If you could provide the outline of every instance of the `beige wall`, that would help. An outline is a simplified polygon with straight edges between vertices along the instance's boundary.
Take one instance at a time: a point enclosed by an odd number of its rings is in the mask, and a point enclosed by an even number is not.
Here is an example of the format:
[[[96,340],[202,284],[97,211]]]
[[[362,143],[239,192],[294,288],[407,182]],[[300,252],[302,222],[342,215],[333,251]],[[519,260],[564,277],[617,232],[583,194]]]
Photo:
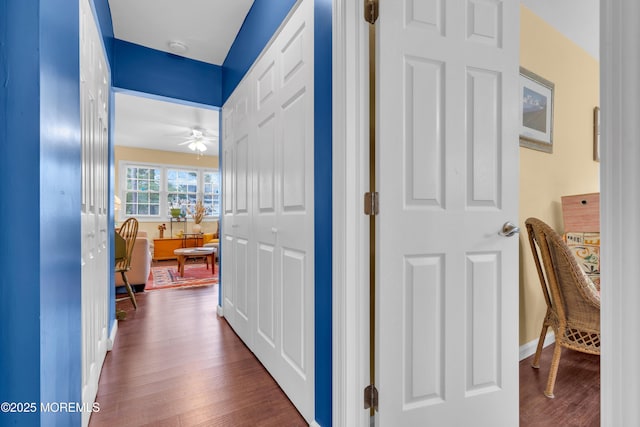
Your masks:
[[[520,284],[520,345],[538,339],[546,308],[526,234],[524,222],[528,217],[536,217],[546,222],[559,232],[563,231],[561,207],[561,196],[595,192],[599,192],[599,163],[593,161],[593,108],[599,105],[599,65],[598,61],[550,26],[524,6],[521,6],[521,66],[555,84],[553,151],[551,154],[520,147],[520,255],[521,261]]]
[[[194,154],[187,154],[165,151],[116,146],[114,151],[115,161],[115,194],[120,195],[119,181],[120,161],[129,161],[170,165],[177,165],[192,166],[202,168],[209,168],[218,169],[218,156],[204,156],[199,158]],[[162,223],[158,222],[139,222],[139,229],[146,231],[150,240],[159,237],[158,226]],[[204,220],[201,224],[203,233],[212,232],[217,229],[217,221],[210,221]],[[179,230],[184,230],[184,223],[179,224],[173,223],[173,235]],[[167,229],[164,236],[169,238],[169,218],[165,222]],[[191,232],[192,221],[187,222],[187,232]],[[123,219],[116,216],[116,222],[121,222]]]

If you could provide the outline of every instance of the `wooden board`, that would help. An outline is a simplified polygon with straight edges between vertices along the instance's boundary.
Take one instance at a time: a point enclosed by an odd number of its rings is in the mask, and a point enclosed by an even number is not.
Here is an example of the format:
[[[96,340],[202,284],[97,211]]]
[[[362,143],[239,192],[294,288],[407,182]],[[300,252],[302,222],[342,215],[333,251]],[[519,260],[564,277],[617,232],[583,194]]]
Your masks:
[[[565,232],[600,232],[600,193],[590,193],[584,194],[561,197],[562,203],[562,210]]]

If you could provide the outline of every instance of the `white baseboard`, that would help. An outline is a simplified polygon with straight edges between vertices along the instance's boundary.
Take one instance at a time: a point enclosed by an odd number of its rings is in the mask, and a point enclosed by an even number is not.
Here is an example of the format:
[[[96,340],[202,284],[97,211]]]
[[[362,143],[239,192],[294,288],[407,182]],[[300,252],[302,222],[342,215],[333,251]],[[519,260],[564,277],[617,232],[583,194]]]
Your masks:
[[[224,317],[223,307],[219,305],[218,305],[216,309],[217,315],[217,316],[222,317]]]
[[[534,340],[529,342],[519,347],[519,360],[521,361],[534,354],[536,350],[538,342],[538,338]],[[555,337],[552,331],[546,335],[543,347],[547,348],[546,347],[555,342]]]
[[[118,327],[118,321],[117,318],[114,322],[110,332],[110,334],[107,341],[107,351],[111,351],[113,347],[117,333]]]

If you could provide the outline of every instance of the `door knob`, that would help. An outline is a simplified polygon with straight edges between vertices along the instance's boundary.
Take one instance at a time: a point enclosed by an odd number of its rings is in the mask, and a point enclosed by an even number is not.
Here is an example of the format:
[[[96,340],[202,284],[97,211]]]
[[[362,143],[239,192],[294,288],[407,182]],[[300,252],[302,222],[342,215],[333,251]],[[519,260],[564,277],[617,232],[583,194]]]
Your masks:
[[[498,234],[502,236],[509,237],[510,237],[520,232],[520,230],[517,226],[510,222],[506,222],[503,226],[501,231]]]

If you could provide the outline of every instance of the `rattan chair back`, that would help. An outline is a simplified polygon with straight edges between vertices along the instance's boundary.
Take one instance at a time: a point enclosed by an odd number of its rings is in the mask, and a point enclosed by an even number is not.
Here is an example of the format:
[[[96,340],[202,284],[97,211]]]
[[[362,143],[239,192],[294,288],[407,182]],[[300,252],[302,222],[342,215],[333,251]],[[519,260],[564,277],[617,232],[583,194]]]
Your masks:
[[[562,237],[544,222],[535,218],[530,218],[525,221],[531,248],[543,293],[547,306],[547,310],[533,363],[533,367],[538,367],[542,346],[549,326],[554,330],[556,344],[547,386],[546,395],[552,398],[559,360],[561,347],[592,354],[600,354],[600,298],[598,290],[581,268]]]

